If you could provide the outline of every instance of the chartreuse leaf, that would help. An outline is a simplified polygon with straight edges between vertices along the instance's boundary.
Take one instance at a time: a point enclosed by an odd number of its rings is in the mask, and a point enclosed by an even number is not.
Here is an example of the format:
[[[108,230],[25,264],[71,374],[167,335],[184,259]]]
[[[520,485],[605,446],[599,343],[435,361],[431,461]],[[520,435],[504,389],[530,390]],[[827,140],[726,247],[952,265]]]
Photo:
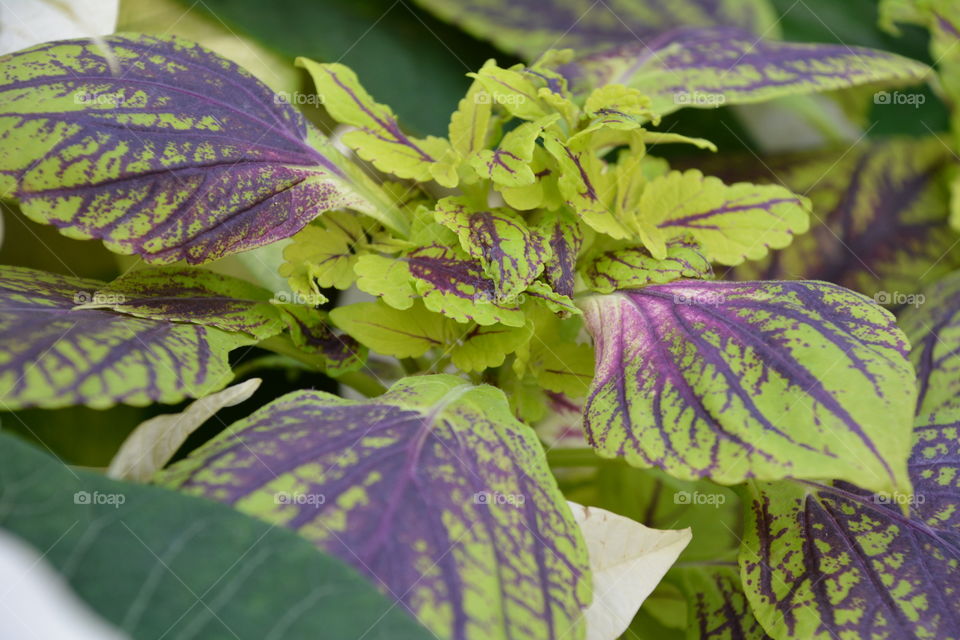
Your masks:
[[[465,372],[480,371],[502,365],[507,356],[530,341],[533,331],[533,323],[528,323],[521,327],[511,327],[501,324],[484,326],[474,325],[466,331],[462,330],[463,325],[458,325],[450,351],[451,360],[454,366]]]
[[[914,493],[872,494],[844,482],[825,484],[756,483],[750,486],[752,503],[740,558],[744,585],[758,618],[774,638],[790,637],[927,638],[954,638],[960,623],[960,415],[954,394],[959,377],[955,354],[960,344],[955,318],[958,308],[955,277],[931,291],[931,297],[921,308],[904,313],[904,325],[914,343],[912,356],[918,367],[920,394],[908,467]]]
[[[755,615],[774,638],[797,637],[819,639],[850,637],[869,639],[902,638],[955,638],[960,620],[960,412],[945,410],[928,418],[918,418],[909,467],[914,493],[873,494],[840,480],[829,485],[814,483],[750,483],[751,503],[740,558],[742,578]]]
[[[654,259],[646,249],[637,246],[607,251],[599,255],[591,262],[584,275],[592,290],[602,293],[612,293],[618,289],[628,289],[641,287],[650,284],[663,284],[684,278],[705,278],[713,274],[711,265],[695,245],[679,242],[666,245],[666,257],[661,260]]]
[[[558,113],[532,122],[525,122],[507,133],[503,138],[496,149],[490,150],[484,149],[476,153],[471,162],[472,167],[480,176],[491,180],[498,185],[509,187],[518,187],[529,186],[536,182],[536,176],[530,165],[532,161],[537,139],[544,128],[559,118]]]
[[[453,376],[437,375],[403,379],[377,399],[350,401],[316,391],[295,392],[271,403],[176,463],[157,479],[162,484],[229,504],[241,511],[295,530],[328,552],[357,567],[410,610],[438,637],[471,639],[508,638],[584,638],[581,611],[591,599],[587,553],[580,531],[548,468],[541,445],[531,429],[514,419],[503,391],[487,386],[474,387]]]
[[[412,285],[412,276],[406,261],[399,257],[373,254],[359,256],[354,267],[357,276],[356,287],[362,291],[378,297],[391,306],[398,309],[407,309],[412,306],[417,295]]]
[[[93,300],[95,293],[106,285],[102,282],[48,273],[17,267],[0,268],[0,337],[4,346],[0,360],[0,403],[8,410],[30,407],[55,408],[81,404],[103,409],[119,402],[141,406],[151,402],[176,403],[187,397],[201,397],[225,386],[232,376],[226,357],[232,349],[257,342],[251,335],[197,324],[131,316],[104,309],[73,309],[76,305]],[[187,302],[173,307],[172,317],[183,317],[182,308],[202,309],[206,303]],[[160,318],[160,306],[150,312]]]
[[[687,639],[692,640],[729,638],[743,640],[771,640],[754,615],[743,589],[736,563],[709,563],[673,569],[671,573],[678,582],[687,598]]]
[[[280,333],[285,326],[280,314],[271,303],[271,292],[242,280],[203,269],[171,266],[164,266],[132,271],[92,292],[81,292],[75,301],[76,309],[107,309],[143,318],[181,322],[190,322],[227,331],[242,332],[261,340]]]
[[[695,239],[708,259],[726,265],[736,265],[747,259],[757,259],[767,254],[768,248],[781,248],[788,245],[795,235],[808,230],[810,202],[780,186],[742,183],[727,186],[718,178],[703,175],[698,169],[684,172],[674,171],[650,181],[640,197],[638,222],[644,241],[653,256],[661,260],[667,257],[666,240],[687,234]]]
[[[449,355],[456,368],[468,372],[502,365],[506,357],[530,339],[533,325],[516,328],[498,324],[485,326],[460,323],[428,310],[419,301],[407,310],[397,310],[381,302],[359,303],[336,308],[331,313],[331,318],[338,327],[342,328],[364,345],[377,352],[399,358],[419,357],[436,348],[438,357]]]
[[[648,39],[678,27],[724,25],[740,26],[750,32],[776,36],[776,14],[768,0],[685,0],[666,3],[652,0],[605,2],[601,4],[585,4],[576,0],[516,0],[512,3],[481,0],[417,0],[420,4],[442,18],[458,25],[476,37],[493,41],[502,50],[519,55],[527,60],[535,60],[550,49],[573,48],[579,51]]]
[[[448,197],[439,201],[435,210],[436,220],[456,233],[464,250],[481,264],[485,273],[494,281],[495,301],[500,302],[509,300],[527,288],[542,272],[551,247],[538,231],[530,228],[522,217],[508,209],[475,210],[465,197]]]
[[[538,309],[531,314],[535,332],[532,339],[518,354],[513,366],[515,372],[522,378],[526,376],[534,378],[543,390],[564,394],[572,398],[584,397],[594,375],[593,350],[590,345],[576,342],[576,332],[571,335],[563,333],[573,328],[577,330],[583,325],[563,322],[553,314],[547,312],[543,309]]]
[[[424,181],[433,180],[432,167],[443,158],[451,145],[444,139],[431,136],[420,139],[407,136],[400,128],[395,115],[389,106],[377,103],[360,84],[356,75],[350,68],[338,63],[319,63],[302,57],[297,59],[297,64],[309,71],[326,111],[337,121],[358,128],[343,135],[343,142],[352,149],[363,159],[372,163],[378,169],[402,178]],[[457,186],[455,181],[443,183],[449,187]]]
[[[0,433],[0,528],[43,551],[45,560],[64,575],[73,591],[98,613],[132,638],[195,638],[253,640],[268,638],[388,638],[426,640],[434,636],[376,591],[369,581],[338,559],[318,551],[299,536],[210,501],[193,498],[161,488],[112,480],[102,475],[72,468],[8,435]]]
[[[634,129],[649,121],[658,121],[657,114],[650,110],[651,101],[648,96],[635,89],[616,84],[609,84],[597,88],[589,95],[584,104],[583,111],[589,117],[598,118],[601,124],[614,128]]]
[[[457,110],[452,114],[448,128],[448,135],[452,148],[460,154],[465,159],[470,158],[476,153],[486,148],[491,128],[492,102],[482,83],[475,79],[464,98],[460,100]]]
[[[633,236],[634,232],[627,223],[618,216],[613,206],[616,198],[616,184],[613,172],[606,172],[603,161],[589,149],[576,150],[564,144],[557,136],[547,133],[544,137],[544,146],[552,155],[559,166],[560,174],[558,181],[559,190],[567,205],[575,211],[584,223],[593,229],[617,239],[627,239]]]
[[[471,258],[457,248],[433,244],[411,251],[403,258],[416,289],[428,309],[443,314],[460,322],[475,322],[481,325],[500,323],[516,327],[524,326],[525,321],[519,298],[503,299],[497,291],[497,283],[486,275],[480,262]]]
[[[558,170],[557,163],[550,154],[540,145],[534,147],[533,157],[529,167],[536,178],[532,184],[519,187],[512,187],[500,185],[494,185],[509,206],[515,209],[524,211],[542,208],[553,210],[560,208],[564,202],[558,189],[556,177]]]
[[[449,320],[442,315],[428,311],[418,300],[408,309],[401,311],[379,301],[352,304],[335,308],[330,314],[332,321],[338,326],[367,347],[379,353],[400,358],[419,357],[427,353],[430,349],[442,347],[446,342],[448,322],[458,323]]]
[[[291,341],[296,348],[304,353],[323,357],[322,365],[325,373],[330,376],[335,377],[360,368],[366,363],[367,349],[351,336],[334,331],[328,322],[326,313],[305,305],[284,304],[279,306],[290,332]]]
[[[35,221],[54,225],[71,238],[101,238],[109,249],[126,254],[136,253],[153,262],[204,262],[291,236],[324,210],[352,206],[379,215],[357,192],[357,181],[344,173],[339,155],[291,105],[276,99],[272,91],[238,66],[195,44],[180,39],[117,34],[102,40],[111,52],[106,56],[100,41],[80,40],[45,44],[10,55],[0,74],[0,189],[18,200],[23,213]]]
[[[497,66],[495,61],[490,60],[479,72],[467,74],[479,82],[484,87],[490,100],[493,105],[498,105],[511,115],[526,120],[535,121],[552,114],[551,107],[540,98],[538,86],[529,78],[516,69],[504,69]]]
[[[598,370],[585,405],[585,429],[592,445],[605,457],[621,456],[639,467],[657,466],[682,480],[706,477],[727,485],[753,477],[766,481],[784,478],[839,478],[875,490],[910,491],[905,465],[916,393],[914,372],[907,359],[907,345],[891,314],[861,295],[831,284],[804,281],[731,283],[683,281],[586,298],[581,305],[596,348]]]
[[[760,39],[738,28],[678,29],[649,42],[637,41],[584,58],[568,66],[565,71],[582,90],[610,84],[623,84],[651,97],[653,112],[665,115],[683,107],[714,108],[725,105],[760,102],[784,96],[814,93],[867,84],[902,86],[923,82],[931,72],[930,68],[919,62],[890,53],[840,44],[835,45],[781,42]]]
[[[363,251],[368,242],[367,232],[369,228],[361,218],[350,212],[337,211],[327,213],[302,229],[285,248],[283,253],[285,261],[280,268],[280,275],[287,277],[293,290],[303,295],[319,295],[321,288],[348,289],[356,279],[354,268],[358,255]]]
[[[751,157],[727,158],[703,169],[708,173],[740,181],[781,183],[795,192],[805,194],[813,203],[814,220],[810,232],[797,237],[789,246],[755,262],[746,262],[732,271],[731,280],[804,278],[831,281],[898,306],[909,302],[923,284],[934,282],[960,266],[960,257],[952,249],[960,236],[948,226],[949,193],[941,178],[942,171],[954,158],[937,137],[920,138],[900,138],[867,142],[848,148],[765,157],[762,163]]]

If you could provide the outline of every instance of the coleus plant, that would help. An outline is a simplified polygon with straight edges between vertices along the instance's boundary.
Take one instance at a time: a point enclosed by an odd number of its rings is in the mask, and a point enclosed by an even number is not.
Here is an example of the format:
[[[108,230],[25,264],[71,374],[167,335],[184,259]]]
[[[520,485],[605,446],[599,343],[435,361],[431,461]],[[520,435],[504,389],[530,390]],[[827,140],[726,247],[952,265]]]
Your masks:
[[[243,633],[253,637],[347,637],[544,638],[616,637],[690,539],[678,534],[611,569],[608,548],[624,544],[618,522],[566,501],[570,497],[602,507],[601,484],[570,472],[571,460],[630,479],[647,514],[662,514],[663,486],[697,505],[707,533],[713,519],[742,535],[735,556],[726,535],[699,540],[697,523],[687,557],[664,582],[685,594],[688,638],[951,638],[960,626],[960,491],[956,405],[959,280],[947,277],[928,292],[934,303],[903,314],[901,330],[891,312],[848,286],[872,295],[861,269],[829,252],[828,230],[871,215],[916,229],[905,248],[891,230],[874,255],[885,278],[905,277],[898,261],[911,251],[937,253],[929,202],[949,161],[934,144],[913,156],[892,145],[858,154],[824,187],[822,156],[782,158],[787,187],[738,165],[673,166],[647,152],[656,144],[715,149],[710,141],[658,128],[662,118],[679,108],[742,104],[864,85],[898,87],[928,78],[926,65],[880,51],[759,40],[767,10],[738,14],[747,3],[702,3],[694,20],[662,13],[648,45],[586,22],[572,32],[511,22],[510,16],[469,7],[464,25],[529,60],[507,68],[492,60],[476,71],[443,137],[410,135],[346,65],[301,59],[329,116],[342,125],[332,140],[245,70],[194,43],[134,34],[48,43],[4,57],[0,69],[0,185],[28,218],[150,263],[109,283],[6,266],[0,275],[1,383],[5,409],[200,401],[185,413],[193,426],[229,402],[220,392],[234,379],[229,352],[252,344],[284,356],[283,366],[319,369],[354,391],[341,397],[307,388],[276,399],[167,466],[189,429],[167,422],[141,425],[111,471],[160,486],[133,487],[92,475],[48,470],[36,498],[65,506],[56,523],[20,507],[1,512],[0,525],[44,547],[65,519],[98,520],[133,513],[129,530],[171,553],[223,548],[208,568],[182,560],[189,592],[213,593],[234,624],[198,615],[168,622],[185,634]],[[98,613],[137,637],[160,634],[169,609],[150,610],[127,589],[101,590],[96,571],[75,558],[88,546],[102,558],[124,536],[115,525],[50,558]],[[276,538],[247,573],[303,565],[285,593],[303,603],[273,620],[255,615],[285,595],[216,589],[226,553],[269,535]],[[280,293],[197,265],[289,239],[280,270],[291,290]],[[35,469],[59,468],[4,436],[4,497]],[[137,503],[116,512],[76,510],[73,490],[131,492]],[[845,177],[853,174],[907,197],[873,210]],[[194,530],[183,517],[150,530],[146,500],[204,519]],[[122,557],[167,603],[172,589],[150,578],[142,548],[126,548]],[[319,608],[336,629],[325,629],[314,606],[339,589],[346,612]],[[581,51],[545,49],[560,33]],[[550,424],[566,414],[578,417],[555,438]],[[300,534],[281,535],[237,511]],[[441,15],[453,16],[454,4],[425,2]],[[818,211],[828,221],[804,237]],[[210,511],[197,496],[232,506]],[[634,594],[626,606],[614,604],[621,589]],[[359,629],[351,605],[371,617]],[[757,180],[721,179],[742,170]]]

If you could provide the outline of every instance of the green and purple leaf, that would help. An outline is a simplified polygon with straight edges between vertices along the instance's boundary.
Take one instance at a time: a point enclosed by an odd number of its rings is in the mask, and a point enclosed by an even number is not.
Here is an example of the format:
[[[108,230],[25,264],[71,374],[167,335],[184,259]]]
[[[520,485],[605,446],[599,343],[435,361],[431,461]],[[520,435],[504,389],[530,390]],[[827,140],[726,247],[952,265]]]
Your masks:
[[[771,640],[753,614],[743,589],[738,571],[735,563],[726,564],[718,562],[674,569],[670,572],[678,579],[687,598],[687,638],[695,640]]]
[[[911,359],[917,371],[919,394],[917,406],[917,417],[927,418],[944,411],[960,411],[960,272],[956,272],[925,289],[916,299],[918,304],[907,308],[900,314],[899,323],[912,346]]]
[[[862,85],[904,86],[923,82],[932,71],[926,65],[891,53],[846,45],[795,43],[763,40],[736,28],[691,28],[672,31],[647,42],[633,40],[620,47],[588,56],[565,66],[564,71],[578,92],[609,84],[622,84],[639,90],[652,98],[652,110],[663,115],[684,107],[715,108],[725,105],[759,102],[781,97],[827,91]]]
[[[196,44],[179,39],[117,34],[103,39],[110,55],[96,41],[80,40],[44,44],[6,57],[0,73],[0,143],[6,151],[0,159],[0,188],[18,200],[24,213],[35,221],[54,225],[70,237],[101,238],[110,250],[143,256],[147,261],[200,263],[290,237],[324,210],[350,206],[369,211],[369,205],[355,193],[345,173],[336,164],[337,153],[293,107],[276,98],[272,91],[241,68]]]
[[[580,51],[649,39],[663,32],[682,26],[703,26],[724,25],[741,27],[750,32],[760,34],[775,29],[774,11],[766,0],[672,0],[668,3],[657,0],[614,0],[598,3],[583,3],[576,0],[470,0],[463,2],[452,0],[417,0],[420,4],[441,18],[456,24],[476,37],[492,41],[501,49],[532,61],[549,49],[572,48]]]
[[[343,135],[343,142],[352,149],[363,159],[370,162],[380,170],[404,178],[425,182],[434,178],[438,164],[452,148],[447,140],[431,136],[421,139],[413,138],[402,131],[395,115],[389,106],[377,103],[361,85],[355,73],[347,67],[338,63],[321,64],[305,58],[298,58],[297,63],[308,71],[313,79],[324,107],[335,120],[356,128]],[[454,171],[452,182],[441,179],[445,187],[455,187],[457,182]]]
[[[791,245],[755,262],[746,262],[729,272],[730,279],[813,279],[833,282],[900,307],[923,283],[934,282],[960,266],[958,254],[952,250],[960,235],[949,227],[949,192],[940,175],[953,159],[948,150],[935,136],[923,139],[895,139],[862,143],[851,149],[846,148],[767,157],[760,161],[751,156],[728,157],[722,161],[698,165],[706,172],[730,181],[774,182],[807,196],[813,204],[814,217],[811,231],[795,239]]]
[[[491,387],[474,387],[453,376],[426,376],[402,380],[380,398],[352,402],[313,390],[292,393],[257,411],[161,474],[159,481],[189,494],[205,496],[295,531],[363,572],[383,590],[412,611],[425,626],[440,637],[466,639],[511,638],[537,640],[584,637],[581,610],[590,602],[591,592],[586,547],[569,508],[547,466],[543,450],[533,431],[512,417],[505,394]]]
[[[452,197],[440,200],[434,212],[437,221],[456,233],[465,252],[480,262],[485,273],[492,279],[495,289],[495,302],[507,301],[523,291],[543,272],[546,260],[549,256],[550,246],[537,230],[529,228],[522,217],[508,209],[496,209],[479,211],[472,209],[466,198]]]
[[[153,402],[176,403],[188,397],[197,398],[226,386],[233,376],[226,358],[230,350],[257,341],[249,335],[198,324],[136,317],[102,309],[74,309],[94,299],[94,295],[106,285],[102,282],[47,273],[19,267],[4,267],[0,273],[0,344],[4,345],[0,357],[0,403],[7,410],[29,407],[55,408],[83,404],[101,409],[119,402],[141,406]],[[199,303],[200,310],[208,309],[208,302]]]
[[[414,250],[400,260],[401,264],[405,262],[417,290],[429,310],[443,314],[460,322],[475,322],[481,325],[490,325],[498,322],[515,327],[523,326],[525,318],[518,299],[501,300],[495,281],[485,274],[479,261],[470,258],[458,249],[435,244]]]
[[[673,238],[689,236],[695,239],[706,259],[731,266],[765,256],[770,248],[783,248],[791,243],[795,235],[804,233],[809,227],[810,201],[780,186],[772,185],[756,185],[744,182],[728,185],[717,178],[694,169],[683,172],[673,171],[651,180],[640,196],[638,221],[643,240],[654,257],[664,259],[667,254],[666,243]]]
[[[960,626],[960,413],[940,414],[941,422],[918,421],[913,452],[908,465],[915,493],[873,494],[841,481],[827,486],[814,483],[757,483],[751,486],[752,502],[740,559],[743,581],[755,614],[774,638],[799,637],[815,640],[849,637],[877,640],[892,638],[954,639]],[[901,509],[908,504],[909,516]]]
[[[683,281],[588,297],[581,305],[596,348],[597,373],[585,406],[585,427],[589,440],[602,456],[619,456],[639,467],[657,466],[680,479],[707,477],[723,484],[735,484],[750,478],[773,480],[784,478],[840,478],[876,490],[909,490],[905,466],[916,394],[914,373],[907,358],[907,343],[890,313],[863,296],[834,285],[814,282],[756,282],[734,283]]]
[[[304,305],[282,304],[279,308],[290,332],[290,337],[295,347],[308,354],[323,356],[323,366],[326,374],[333,377],[359,369],[366,363],[367,350],[351,336],[334,331],[328,323],[326,313]]]
[[[539,226],[540,233],[545,237],[550,249],[550,254],[545,264],[544,274],[547,284],[558,294],[569,297],[573,297],[575,285],[577,260],[583,243],[583,232],[571,215],[562,213],[554,213]]]
[[[130,272],[96,290],[88,301],[78,302],[78,309],[98,308],[107,309],[138,317],[159,320],[194,323],[227,331],[242,332],[262,340],[277,334],[283,330],[284,324],[278,311],[271,303],[271,292],[242,280],[203,269],[170,266],[149,268]]]
[[[637,288],[651,284],[663,284],[685,278],[702,279],[709,278],[713,272],[710,262],[706,259],[696,246],[680,242],[676,242],[666,246],[667,254],[663,260],[654,259],[644,247],[629,247],[605,252],[595,258],[583,274],[591,289],[600,293],[612,293],[617,290]]]

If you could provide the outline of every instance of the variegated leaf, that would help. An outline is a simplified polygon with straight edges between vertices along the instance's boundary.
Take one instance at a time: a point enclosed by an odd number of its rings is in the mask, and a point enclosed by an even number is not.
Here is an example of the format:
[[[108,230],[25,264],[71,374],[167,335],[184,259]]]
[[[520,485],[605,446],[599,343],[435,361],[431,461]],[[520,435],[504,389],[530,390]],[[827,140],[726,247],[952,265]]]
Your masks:
[[[507,209],[473,210],[466,198],[452,197],[440,200],[435,210],[435,216],[438,222],[457,233],[462,248],[482,265],[485,273],[492,279],[495,290],[495,302],[508,301],[524,290],[542,273],[551,247],[536,229],[531,229],[521,216]]]
[[[706,258],[728,266],[765,256],[770,248],[781,248],[788,245],[795,235],[808,230],[810,203],[805,199],[780,186],[743,183],[725,185],[719,178],[703,175],[698,169],[684,172],[673,171],[650,181],[640,196],[638,219],[643,240],[654,257],[662,260],[667,256],[666,242],[673,238],[689,235],[698,242]]]
[[[452,0],[417,0],[420,4],[442,18],[458,25],[476,37],[490,40],[502,49],[532,61],[549,49],[573,48],[579,51],[648,39],[660,33],[684,26],[734,25],[756,33],[776,32],[775,13],[767,0],[673,0],[666,2],[655,0],[609,0],[598,4],[584,0],[467,0],[463,2]]]
[[[715,108],[726,105],[760,102],[784,96],[806,94],[868,84],[903,86],[923,82],[932,71],[925,64],[890,53],[840,44],[835,45],[781,42],[761,39],[736,28],[689,28],[669,32],[649,41],[632,41],[619,47],[582,58],[566,66],[564,71],[581,91],[609,84],[622,84],[637,89],[651,97],[653,111],[663,115],[684,107]]]
[[[90,293],[81,293],[77,299],[78,309],[108,309],[143,318],[181,322],[189,322],[230,331],[247,333],[260,340],[280,333],[284,326],[280,314],[271,303],[271,292],[241,280],[203,269],[168,266],[149,268],[130,272]]]
[[[0,403],[7,410],[29,407],[54,408],[82,404],[102,409],[118,402],[143,406],[153,401],[173,404],[187,397],[200,397],[224,387],[233,376],[226,358],[230,350],[257,341],[247,334],[231,332],[198,324],[139,318],[101,309],[75,309],[104,286],[102,282],[53,274],[17,267],[4,267],[0,273],[0,352]]]
[[[605,252],[595,258],[585,272],[585,278],[593,290],[602,293],[612,293],[618,289],[628,289],[641,287],[650,284],[662,284],[685,278],[703,279],[712,275],[712,268],[709,262],[695,246],[683,243],[674,243],[666,247],[666,257],[662,260],[654,259],[647,250],[641,247],[629,247]]]
[[[949,193],[940,176],[953,157],[938,139],[931,137],[923,139],[905,138],[865,142],[854,147],[767,157],[760,162],[753,156],[736,156],[703,165],[704,171],[730,181],[775,182],[809,198],[813,206],[812,228],[808,233],[795,238],[792,244],[756,262],[745,262],[727,274],[733,280],[806,278],[833,282],[874,297],[879,303],[897,306],[912,303],[920,285],[936,281],[960,265],[960,255],[952,250],[960,235],[948,227]]]
[[[47,43],[10,55],[0,71],[0,143],[6,152],[0,158],[0,188],[17,199],[24,213],[35,221],[52,224],[71,237],[101,238],[112,251],[141,254],[147,261],[201,263],[291,236],[324,210],[350,206],[372,211],[337,164],[337,153],[297,111],[243,69],[196,44],[175,38],[117,34],[103,39],[109,55],[93,40]]]
[[[504,393],[491,387],[474,387],[453,376],[425,376],[405,379],[379,398],[355,402],[311,390],[283,396],[234,426],[161,475],[158,481],[187,493],[212,498],[276,524],[292,528],[328,552],[352,564],[411,611],[439,637],[470,639],[509,638],[537,640],[584,637],[581,611],[591,599],[587,553],[581,534],[546,464],[542,448],[532,430],[513,419]]]
[[[585,428],[591,443],[603,456],[621,456],[638,467],[656,466],[681,479],[707,477],[726,485],[750,479],[839,478],[876,490],[910,490],[905,465],[916,393],[914,372],[907,359],[907,343],[890,313],[864,297],[834,285],[807,281],[729,283],[684,281],[587,298],[581,305],[597,351],[597,372],[585,408]]]
[[[401,130],[395,115],[389,106],[377,103],[360,84],[356,75],[350,68],[338,63],[321,64],[305,58],[298,58],[297,63],[308,71],[313,79],[325,109],[338,121],[357,128],[343,135],[343,142],[380,170],[404,178],[427,181],[434,177],[432,170],[451,148],[449,143],[444,139],[431,136],[423,139],[412,138]],[[443,186],[453,187],[457,184],[455,179]]]
[[[936,423],[918,419],[909,466],[914,493],[872,494],[842,481],[827,485],[812,483],[751,484],[752,501],[740,558],[743,581],[755,615],[775,639],[801,637],[815,640],[850,637],[874,640],[909,638],[954,639],[960,626],[960,412],[941,412]]]

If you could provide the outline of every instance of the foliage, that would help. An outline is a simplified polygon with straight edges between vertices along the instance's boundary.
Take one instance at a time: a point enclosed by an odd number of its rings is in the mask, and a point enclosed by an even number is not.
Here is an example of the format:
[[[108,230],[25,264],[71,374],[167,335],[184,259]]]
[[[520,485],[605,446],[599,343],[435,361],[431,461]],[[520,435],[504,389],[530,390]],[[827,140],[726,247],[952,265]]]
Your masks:
[[[235,63],[184,37],[133,33],[41,43],[3,57],[0,77],[0,185],[26,219],[145,262],[107,281],[19,266],[0,267],[0,400],[5,411],[196,402],[143,423],[114,457],[109,474],[139,481],[130,485],[62,465],[6,435],[0,468],[0,525],[40,549],[68,540],[49,560],[93,610],[134,638],[174,633],[207,637],[614,638],[629,629],[641,637],[735,638],[954,638],[960,613],[960,488],[958,276],[959,165],[938,134],[769,156],[721,153],[697,126],[716,108],[765,102],[776,112],[791,97],[795,115],[830,104],[857,120],[867,100],[928,80],[952,102],[960,97],[956,51],[960,4],[888,0],[880,8],[886,29],[905,22],[930,28],[937,67],[882,49],[777,41],[775,10],[763,0],[613,2],[592,14],[572,0],[420,1],[427,10],[525,60],[515,64],[489,59],[463,78],[438,80],[427,116],[378,101],[410,91],[372,77],[368,54],[344,62],[295,59],[314,87],[306,114],[297,109],[304,94],[279,94]],[[186,595],[156,567],[166,568],[209,612],[173,613]],[[465,93],[444,123],[432,113],[461,84]],[[367,2],[331,14],[351,25]],[[276,40],[276,22],[253,28],[260,40]],[[248,2],[228,12],[249,25]],[[317,373],[341,394],[313,389]],[[259,410],[225,408],[254,397]]]

